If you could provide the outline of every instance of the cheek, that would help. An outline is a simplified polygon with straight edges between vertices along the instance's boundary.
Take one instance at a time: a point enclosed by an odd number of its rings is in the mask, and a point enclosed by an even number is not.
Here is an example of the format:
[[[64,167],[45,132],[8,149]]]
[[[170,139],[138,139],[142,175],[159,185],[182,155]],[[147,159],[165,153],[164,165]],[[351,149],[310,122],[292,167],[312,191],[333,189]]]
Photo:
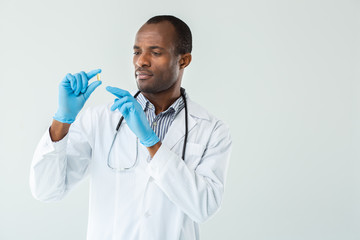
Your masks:
[[[171,75],[173,71],[173,67],[172,63],[167,60],[163,60],[163,61],[157,63],[156,66],[154,66],[158,72],[159,73],[164,76],[166,76]]]
[[[177,63],[177,61],[173,60],[174,61],[170,61],[168,62],[167,71],[168,75],[175,76],[173,75],[178,75],[179,71],[179,67]]]
[[[174,67],[176,66],[168,66],[165,70],[164,68],[163,74],[164,78],[168,81],[170,80],[171,82],[171,79],[175,79],[176,78],[178,73],[176,68]]]
[[[158,61],[153,61],[152,67],[154,72],[157,72],[157,76],[161,76],[162,79],[168,81],[169,79],[176,78],[179,73],[179,68],[178,64],[177,59],[168,58],[164,58],[162,59],[158,59]]]

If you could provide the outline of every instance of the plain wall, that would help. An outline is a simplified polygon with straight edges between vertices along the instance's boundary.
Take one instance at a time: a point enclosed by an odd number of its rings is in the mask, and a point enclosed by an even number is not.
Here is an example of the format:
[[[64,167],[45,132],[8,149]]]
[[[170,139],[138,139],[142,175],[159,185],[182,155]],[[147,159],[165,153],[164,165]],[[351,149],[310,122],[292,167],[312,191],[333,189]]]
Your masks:
[[[233,147],[222,208],[212,219],[201,225],[201,237],[207,240],[230,239],[259,240],[345,240],[360,239],[360,179],[359,148],[360,144],[359,83],[360,52],[359,48],[360,10],[359,1],[310,0],[304,1],[267,0],[177,1],[154,0],[150,1],[89,1],[0,0],[0,192],[0,239],[41,240],[86,239],[88,197],[87,179],[60,203],[41,203],[32,198],[28,184],[30,166],[34,150],[41,136],[47,129],[57,108],[58,84],[67,73],[102,68],[103,85],[96,90],[85,107],[109,102],[114,99],[104,88],[109,85],[131,90],[136,88],[132,63],[132,48],[136,31],[150,17],[160,14],[173,14],[188,23],[193,33],[193,61],[185,72],[183,84],[191,98],[230,125],[233,141]]]

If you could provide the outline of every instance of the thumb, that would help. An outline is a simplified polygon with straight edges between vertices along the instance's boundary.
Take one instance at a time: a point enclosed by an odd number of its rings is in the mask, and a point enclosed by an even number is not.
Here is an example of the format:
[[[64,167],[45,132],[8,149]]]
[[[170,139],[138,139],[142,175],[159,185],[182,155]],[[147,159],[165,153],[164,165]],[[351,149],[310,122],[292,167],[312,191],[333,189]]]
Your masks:
[[[87,100],[91,94],[96,88],[102,84],[102,81],[94,81],[94,82],[90,84],[87,88],[87,89],[84,94],[85,101],[86,100]]]

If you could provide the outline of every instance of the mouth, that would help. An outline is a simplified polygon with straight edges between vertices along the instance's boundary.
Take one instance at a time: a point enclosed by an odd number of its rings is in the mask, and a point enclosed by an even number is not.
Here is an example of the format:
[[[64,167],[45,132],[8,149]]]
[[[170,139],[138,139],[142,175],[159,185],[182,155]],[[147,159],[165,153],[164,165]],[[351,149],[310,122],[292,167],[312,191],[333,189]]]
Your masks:
[[[136,71],[135,74],[137,79],[140,80],[145,80],[150,78],[154,75],[150,72],[146,71]]]

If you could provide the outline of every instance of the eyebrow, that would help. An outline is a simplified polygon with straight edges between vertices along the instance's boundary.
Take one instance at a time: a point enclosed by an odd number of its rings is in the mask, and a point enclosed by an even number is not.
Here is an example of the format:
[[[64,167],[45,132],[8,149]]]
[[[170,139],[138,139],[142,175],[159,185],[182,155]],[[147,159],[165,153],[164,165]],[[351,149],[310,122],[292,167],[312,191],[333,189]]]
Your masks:
[[[159,46],[150,46],[147,48],[152,49],[158,49],[163,50],[165,49]],[[140,49],[140,47],[136,45],[134,45],[133,49]]]

